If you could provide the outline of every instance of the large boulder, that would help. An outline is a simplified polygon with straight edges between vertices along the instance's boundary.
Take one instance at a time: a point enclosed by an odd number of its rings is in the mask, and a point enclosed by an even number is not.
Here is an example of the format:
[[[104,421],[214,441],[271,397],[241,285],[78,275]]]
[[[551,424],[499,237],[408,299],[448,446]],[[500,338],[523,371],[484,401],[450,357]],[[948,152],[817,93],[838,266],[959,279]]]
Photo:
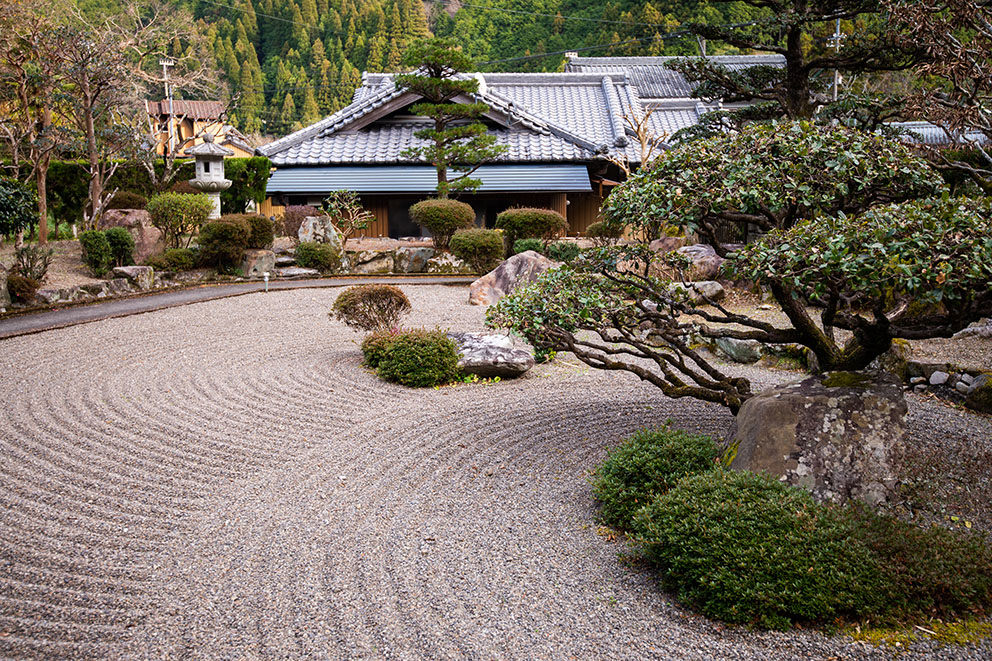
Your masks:
[[[854,498],[875,505],[893,499],[898,485],[895,464],[903,449],[907,407],[901,386],[894,376],[887,374],[833,372],[765,390],[748,400],[738,413],[728,439],[725,460],[734,469],[768,473],[791,485],[806,488],[820,502],[843,502]]]
[[[681,248],[686,245],[686,238],[683,236],[666,236],[652,241],[649,245],[649,249],[655,252],[664,254]]]
[[[273,275],[276,267],[276,258],[274,252],[270,250],[256,249],[246,249],[242,257],[241,270],[245,278],[261,278],[267,272]]]
[[[329,216],[311,216],[305,218],[300,227],[298,233],[298,238],[301,243],[305,242],[328,243],[336,246],[339,252],[343,252],[343,246],[342,237]]]
[[[715,340],[716,348],[723,354],[735,362],[742,363],[753,363],[759,360],[762,356],[762,344],[756,340],[745,340],[727,337],[720,337]]]
[[[7,270],[0,264],[0,312],[2,312],[11,305],[11,301],[7,285]]]
[[[720,268],[725,261],[722,257],[718,256],[712,246],[705,244],[696,244],[678,248],[677,252],[690,258],[692,264],[688,273],[688,279],[692,281],[710,281],[718,278]]]
[[[363,251],[346,251],[344,268],[347,272],[359,274],[384,274],[393,272],[394,257],[392,251],[378,251],[367,250]]]
[[[473,269],[462,260],[449,253],[441,253],[429,258],[426,263],[425,272],[431,274],[469,274],[473,273]]]
[[[395,273],[422,273],[426,271],[428,261],[435,256],[435,249],[428,247],[403,247],[394,251],[394,262],[393,269]]]
[[[992,413],[992,374],[986,373],[976,376],[967,389],[965,399],[965,405],[974,410],[986,413]]]
[[[470,294],[469,303],[476,305],[491,305],[520,286],[535,281],[542,272],[561,265],[534,251],[524,251],[509,258],[492,271],[473,282],[470,287]]]
[[[142,263],[152,256],[163,252],[166,248],[163,233],[157,228],[152,225],[150,214],[145,210],[113,209],[104,212],[99,223],[102,230],[114,227],[124,227],[131,235],[135,243],[133,258],[136,263]]]
[[[529,351],[514,347],[513,341],[509,336],[492,334],[461,332],[448,332],[448,337],[454,341],[460,356],[458,366],[463,372],[485,378],[499,377],[504,378],[514,378],[523,374],[535,365],[535,360]]]
[[[152,289],[154,285],[154,271],[152,267],[146,266],[126,266],[122,267],[115,267],[112,273],[117,278],[123,279],[139,291],[146,291]]]
[[[673,289],[682,290],[686,291],[689,299],[693,304],[704,303],[708,301],[717,302],[725,298],[726,293],[724,287],[718,282],[710,280],[706,281],[691,282],[687,285],[682,283],[672,283]]]

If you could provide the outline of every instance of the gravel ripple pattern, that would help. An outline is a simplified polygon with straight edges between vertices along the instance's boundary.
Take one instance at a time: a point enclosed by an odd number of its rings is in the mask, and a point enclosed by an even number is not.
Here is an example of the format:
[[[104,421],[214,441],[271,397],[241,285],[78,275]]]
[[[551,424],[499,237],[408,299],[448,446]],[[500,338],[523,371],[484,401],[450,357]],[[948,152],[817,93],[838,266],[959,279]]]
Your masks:
[[[0,656],[38,658],[612,659],[749,659],[888,658],[886,651],[814,632],[758,633],[709,622],[673,602],[649,571],[624,561],[624,546],[597,533],[587,473],[625,434],[672,419],[680,427],[722,436],[731,421],[724,409],[691,400],[670,400],[630,375],[591,371],[566,357],[514,381],[414,391],[382,382],[360,366],[359,335],[326,316],[337,290],[282,291],[220,300],[16,338],[0,343],[4,413],[0,421]],[[468,305],[464,287],[406,286],[414,311],[408,324],[480,331],[484,310]],[[902,658],[989,658],[992,648],[920,648]],[[754,369],[748,375],[764,385],[792,376]],[[992,435],[984,423],[969,433]]]

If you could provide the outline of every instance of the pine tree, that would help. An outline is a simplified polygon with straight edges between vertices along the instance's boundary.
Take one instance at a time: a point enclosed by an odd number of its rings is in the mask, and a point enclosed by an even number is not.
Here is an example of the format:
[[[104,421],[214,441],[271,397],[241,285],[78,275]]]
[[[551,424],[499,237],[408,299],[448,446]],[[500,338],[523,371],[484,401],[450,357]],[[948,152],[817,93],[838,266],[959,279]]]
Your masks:
[[[279,115],[278,123],[281,130],[289,132],[297,121],[297,117],[296,106],[291,92],[287,91]]]
[[[321,119],[321,114],[316,100],[314,91],[312,87],[308,87],[305,94],[303,106],[300,119],[303,125],[306,126],[314,123]]]

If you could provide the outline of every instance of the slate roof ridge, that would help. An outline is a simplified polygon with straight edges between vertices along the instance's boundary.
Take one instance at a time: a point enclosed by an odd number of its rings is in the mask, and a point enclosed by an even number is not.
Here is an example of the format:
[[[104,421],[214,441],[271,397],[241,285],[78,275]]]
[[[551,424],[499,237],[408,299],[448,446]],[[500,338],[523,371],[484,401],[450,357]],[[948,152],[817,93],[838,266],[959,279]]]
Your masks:
[[[744,64],[767,62],[785,62],[785,56],[780,54],[749,54],[745,55],[709,55],[703,56],[697,55],[675,56],[607,56],[573,57],[568,60],[566,67],[574,65],[581,66],[597,67],[643,65],[661,65],[671,61],[682,59],[697,59],[701,58],[719,63]],[[566,71],[565,73],[583,73]]]

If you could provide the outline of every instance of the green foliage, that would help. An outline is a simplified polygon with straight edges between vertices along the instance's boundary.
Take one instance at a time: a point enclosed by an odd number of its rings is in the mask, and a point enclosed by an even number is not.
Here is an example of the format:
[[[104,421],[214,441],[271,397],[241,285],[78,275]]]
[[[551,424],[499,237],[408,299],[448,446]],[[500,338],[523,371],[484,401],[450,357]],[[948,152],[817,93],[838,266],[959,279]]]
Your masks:
[[[247,222],[241,216],[234,216],[207,223],[201,227],[199,236],[200,260],[204,265],[216,268],[218,272],[225,273],[233,271],[240,263],[250,237],[250,230]]]
[[[189,247],[192,237],[208,219],[213,207],[209,197],[204,194],[188,194],[168,192],[155,195],[148,201],[147,208],[154,226],[162,231],[167,246],[174,248]],[[183,236],[187,237],[183,245]]]
[[[271,168],[271,162],[266,157],[252,157],[248,158],[230,158],[224,160],[225,177],[233,182],[227,190],[220,192],[222,208],[235,213],[244,213],[250,202],[261,203],[265,198],[266,188]]]
[[[390,329],[375,331],[366,336],[361,345],[365,365],[373,369],[377,368],[385,355],[386,351],[401,331],[391,327]]]
[[[274,229],[272,221],[260,214],[224,214],[220,219],[229,222],[244,223],[248,228],[250,234],[245,248],[260,249],[268,249],[272,247],[274,240]]]
[[[580,249],[577,243],[564,241],[556,241],[548,244],[544,252],[546,256],[555,261],[566,263],[570,263],[576,259],[580,253]]]
[[[736,254],[728,265],[730,277],[747,277],[762,283],[782,283],[814,300],[823,300],[830,288],[873,305],[910,298],[920,303],[944,303],[967,309],[992,288],[992,201],[963,198],[946,198],[910,202],[873,209],[857,217],[823,217],[803,222],[787,231],[775,231]]]
[[[126,228],[120,227],[112,227],[104,231],[111,253],[111,259],[113,266],[127,266],[134,264],[133,254],[135,243],[133,238]]]
[[[39,282],[43,281],[54,258],[54,248],[48,248],[38,245],[26,244],[15,251],[15,265],[13,270],[25,277]]]
[[[400,318],[411,310],[411,305],[406,295],[397,287],[381,284],[366,284],[352,287],[342,292],[335,301],[331,315],[351,327],[367,331],[377,331],[397,327]]]
[[[839,619],[870,619],[876,622],[912,621],[931,616],[958,617],[987,608],[992,601],[992,551],[982,539],[939,528],[921,528],[858,506],[828,507],[814,503],[808,492],[787,486],[770,476],[719,469],[687,477],[637,512],[632,522],[636,538],[646,557],[658,565],[665,584],[707,616],[730,622],[783,629],[795,623],[822,623]]]
[[[593,481],[593,494],[601,502],[600,518],[605,524],[622,529],[630,528],[634,514],[641,508],[653,501],[655,496],[665,493],[685,476],[715,469],[719,450],[715,442],[707,436],[693,435],[667,426],[660,430],[640,430],[609,453],[605,462],[597,468]]]
[[[317,269],[325,273],[334,272],[340,269],[341,259],[340,253],[333,245],[314,242],[302,242],[297,247],[295,253],[296,262],[300,267]]]
[[[83,260],[96,277],[104,275],[113,263],[113,255],[110,244],[104,232],[99,230],[90,230],[81,232],[78,239],[81,247]]]
[[[546,244],[568,228],[567,220],[556,211],[549,209],[518,207],[505,210],[497,215],[496,227],[503,230],[507,245],[512,247],[517,240],[523,238],[535,238],[542,239]]]
[[[144,196],[137,193],[126,191],[118,191],[106,206],[105,210],[118,209],[145,209],[149,200]]]
[[[544,248],[544,240],[533,238],[528,238],[526,239],[518,239],[512,244],[513,254],[519,254],[528,251],[533,251],[543,254]]]
[[[40,286],[40,282],[38,280],[15,273],[9,273],[7,280],[7,288],[13,302],[25,304],[30,303],[33,299]]]
[[[193,250],[180,248],[167,250],[162,254],[153,256],[147,260],[146,264],[158,270],[179,271],[187,271],[192,269],[196,266],[197,260],[197,255]]]
[[[363,207],[357,193],[353,191],[339,190],[330,194],[323,202],[323,210],[331,219],[335,227],[341,234],[343,247],[345,246],[349,237],[357,231],[366,229],[370,221],[374,221],[374,215]]]
[[[736,133],[687,143],[669,149],[614,190],[602,206],[606,221],[615,232],[628,226],[651,238],[657,238],[663,226],[670,223],[711,240],[712,228],[730,223],[749,223],[765,230],[786,229],[800,221],[824,215],[857,214],[877,205],[934,195],[941,187],[940,177],[905,144],[877,135],[840,127],[820,127],[807,122],[787,122],[765,125],[748,125]]]
[[[452,236],[457,230],[468,228],[474,223],[475,214],[471,206],[459,201],[447,199],[427,199],[412,205],[409,210],[410,218],[430,232],[435,249],[442,251],[447,250]]]
[[[611,225],[602,221],[590,224],[586,229],[586,236],[591,239],[595,245],[602,246],[613,245],[622,237],[623,231],[622,227],[615,225]]]
[[[378,361],[378,373],[381,378],[411,387],[430,387],[451,383],[458,378],[459,372],[457,364],[459,357],[454,343],[442,331],[410,330],[400,332],[388,345]]]
[[[294,240],[294,242],[298,242],[299,238],[299,231],[302,224],[306,217],[318,215],[319,211],[313,207],[306,205],[291,205],[285,207],[282,218],[282,223],[284,234]]]
[[[26,230],[37,220],[37,197],[32,189],[11,178],[0,177],[0,237]]]
[[[496,268],[502,260],[503,254],[503,241],[501,233],[495,230],[477,229],[456,230],[450,241],[450,247],[453,254],[470,265],[475,273],[484,274]]]

